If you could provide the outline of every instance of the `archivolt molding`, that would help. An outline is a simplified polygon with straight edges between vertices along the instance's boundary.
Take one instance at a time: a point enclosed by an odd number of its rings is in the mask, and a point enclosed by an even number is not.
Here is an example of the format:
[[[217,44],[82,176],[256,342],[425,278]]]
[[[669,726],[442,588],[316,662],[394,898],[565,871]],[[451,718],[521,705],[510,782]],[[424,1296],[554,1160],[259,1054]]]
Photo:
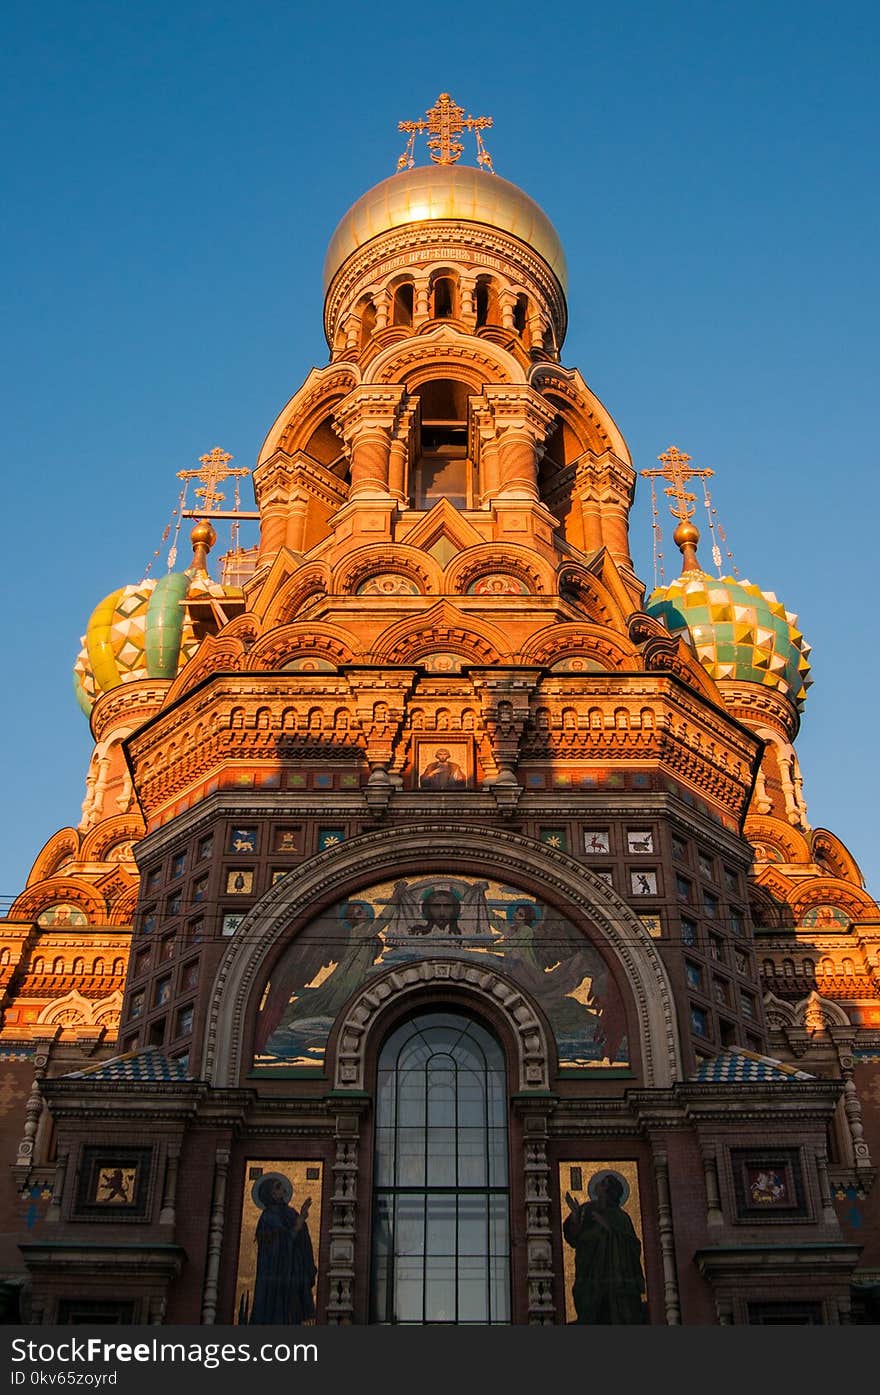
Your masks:
[[[233,673],[241,669],[246,652],[243,642],[239,639],[230,638],[223,631],[220,635],[207,637],[202,643],[196,655],[181,671],[168,691],[163,707],[167,708],[198,686],[201,682],[219,672]]]
[[[328,622],[312,623],[304,621],[275,628],[256,643],[248,654],[247,671],[275,670],[294,657],[312,654],[325,658],[333,664],[349,663],[359,650],[358,642],[353,634],[341,627]]]
[[[45,880],[38,885],[27,889],[13,904],[7,916],[12,920],[35,920],[44,909],[56,904],[71,904],[83,911],[90,925],[101,925],[107,921],[107,907],[105,899],[88,883],[79,877],[62,875]]]
[[[307,600],[323,596],[330,591],[332,585],[330,567],[322,560],[315,560],[298,568],[277,589],[270,574],[263,594],[270,598],[263,620],[264,631],[282,624],[294,623]]]
[[[443,589],[441,567],[432,557],[418,549],[401,543],[383,544],[361,547],[349,554],[337,568],[332,578],[332,593],[338,596],[353,596],[358,586],[377,573],[398,573],[413,581],[423,594],[439,594]]]
[[[807,910],[816,905],[826,904],[838,907],[854,919],[876,916],[878,908],[866,893],[844,881],[828,877],[816,877],[798,885],[797,892],[790,897],[793,911],[799,923]]]
[[[108,918],[110,925],[120,927],[129,926],[133,924],[138,898],[138,887],[136,886],[113,902]]]
[[[796,1026],[797,1018],[796,1009],[771,992],[766,992],[763,999],[766,1019],[771,1030],[779,1030],[787,1026]]]
[[[37,1025],[58,1026],[75,1029],[83,1027],[102,1026],[113,1028],[118,1024],[123,998],[122,993],[118,990],[103,998],[92,1002],[74,989],[63,997],[49,1002],[41,1011],[37,1019]]]
[[[790,824],[780,819],[764,815],[750,814],[746,820],[744,828],[746,836],[751,843],[767,843],[783,853],[787,863],[810,863],[811,857],[809,846],[804,836]]]
[[[30,888],[58,872],[63,862],[78,859],[79,853],[80,835],[76,829],[69,827],[58,831],[49,839],[36,858],[26,884],[26,889]]]
[[[525,376],[515,357],[504,349],[484,339],[455,332],[445,325],[425,335],[420,334],[390,346],[369,365],[369,383],[374,384],[403,384],[410,393],[423,382],[448,377],[463,381],[471,387],[474,394],[482,394],[487,383],[525,385]]]
[[[837,836],[828,830],[817,827],[813,832],[811,843],[811,855],[820,865],[824,865],[831,874],[862,888],[863,880],[860,870],[853,856]]]
[[[338,400],[346,395],[361,382],[360,372],[356,364],[337,362],[320,369],[313,369],[302,386],[281,411],[267,434],[258,458],[256,469],[268,461],[279,447],[291,456],[297,449],[303,449],[317,426],[324,420]]]
[[[472,547],[455,557],[447,566],[441,589],[445,594],[462,594],[483,575],[499,573],[513,575],[527,586],[532,594],[556,595],[556,579],[553,567],[531,549],[517,544],[491,542]]]
[[[594,659],[606,670],[641,668],[641,660],[637,650],[624,637],[615,635],[604,628],[570,622],[545,627],[532,636],[521,652],[520,661],[528,665],[549,666],[566,657],[576,655]]]
[[[108,817],[84,835],[79,856],[82,861],[100,861],[105,859],[107,852],[112,850],[113,846],[127,838],[134,842],[143,836],[145,826],[140,815],[121,814]]]
[[[567,590],[574,592],[576,603],[583,606],[587,611],[589,618],[600,624],[609,626],[622,635],[627,633],[627,613],[619,604],[617,599],[603,582],[582,564],[567,561],[560,569],[558,576],[558,588],[561,595]]]
[[[829,1026],[851,1027],[852,1023],[848,1014],[839,1004],[821,995],[814,989],[809,995],[798,1002],[794,1009],[796,1021],[804,1024],[808,1030],[817,1031]]]
[[[425,959],[392,970],[372,980],[360,990],[346,1011],[338,1037],[334,1057],[334,1090],[364,1090],[366,1084],[365,1063],[369,1035],[381,1016],[427,989],[463,992],[505,1019],[510,1037],[516,1044],[519,1072],[517,1090],[549,1090],[551,1077],[551,1054],[541,1018],[528,996],[500,974],[489,968],[466,961]]]
[[[498,627],[489,624],[483,615],[477,623],[448,604],[442,602],[423,615],[410,617],[393,625],[378,635],[373,646],[374,663],[417,663],[420,658],[436,652],[453,652],[461,655],[465,662],[493,665],[509,653],[509,640]]]
[[[577,369],[567,369],[560,364],[541,362],[535,365],[530,374],[529,382],[545,399],[549,405],[568,409],[578,416],[586,417],[590,428],[600,437],[603,449],[611,449],[622,463],[632,469],[631,458],[623,435],[608,411],[591,391]]]
[[[617,982],[622,995],[631,994],[637,1023],[630,1055],[645,1087],[665,1087],[682,1076],[675,1006],[670,983],[656,945],[636,915],[607,885],[571,857],[511,831],[451,823],[424,823],[360,836],[323,852],[268,890],[248,914],[228,948],[215,977],[203,1053],[202,1078],[219,1087],[235,1087],[248,1072],[256,1007],[269,971],[292,936],[325,908],[370,882],[454,867],[458,875],[497,876],[499,880],[530,888],[576,921],[587,921],[617,965]]]

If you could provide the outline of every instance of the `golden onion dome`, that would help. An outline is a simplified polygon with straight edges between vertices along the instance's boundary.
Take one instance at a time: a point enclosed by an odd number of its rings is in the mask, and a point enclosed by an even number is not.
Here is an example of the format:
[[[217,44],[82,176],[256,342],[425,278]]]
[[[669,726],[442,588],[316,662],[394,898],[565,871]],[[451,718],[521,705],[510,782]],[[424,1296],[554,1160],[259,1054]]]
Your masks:
[[[565,291],[568,274],[563,249],[553,225],[538,204],[514,184],[482,169],[457,165],[435,165],[404,170],[382,181],[360,197],[339,222],[329,245],[324,264],[324,293],[341,266],[358,248],[387,231],[410,224],[442,220],[472,222],[502,229],[531,247],[550,267]]]

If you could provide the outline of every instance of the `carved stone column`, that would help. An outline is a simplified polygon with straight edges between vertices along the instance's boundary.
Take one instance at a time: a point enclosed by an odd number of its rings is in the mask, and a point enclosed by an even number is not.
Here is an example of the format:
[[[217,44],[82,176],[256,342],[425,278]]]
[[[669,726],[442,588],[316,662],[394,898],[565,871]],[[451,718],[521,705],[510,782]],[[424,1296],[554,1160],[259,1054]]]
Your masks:
[[[475,277],[469,277],[462,275],[460,283],[460,301],[459,314],[460,318],[465,324],[470,332],[474,332],[476,325],[476,318],[475,293],[476,281]]]
[[[388,498],[391,443],[398,426],[399,414],[406,397],[403,387],[362,387],[356,389],[338,404],[333,414],[335,425],[342,435],[348,449],[350,460],[349,501]]]
[[[494,427],[495,456],[491,451],[482,471],[482,497],[484,501],[493,498],[539,502],[537,471],[546,436],[555,419],[553,410],[536,391],[529,387],[488,384],[481,399],[475,399],[474,405],[481,409],[480,436],[483,458]]]
[[[50,1057],[52,1043],[57,1031],[53,1031],[51,1036],[38,1040],[34,1059],[34,1076],[25,1108],[25,1118],[22,1137],[18,1145],[16,1161],[13,1168],[13,1174],[19,1187],[23,1187],[34,1161],[35,1141],[40,1119],[44,1106],[40,1083],[46,1074]]]
[[[425,323],[430,317],[430,294],[428,280],[426,276],[415,277],[414,286],[414,296],[413,329]]]
[[[332,1169],[333,1183],[330,1212],[327,1325],[351,1325],[354,1313],[355,1254],[356,1239],[359,1138],[359,1114],[365,1102],[357,1100],[352,1102],[353,1107],[340,1110],[335,1119],[336,1153]]]
[[[716,1154],[714,1148],[705,1144],[702,1148],[702,1156],[707,1202],[707,1226],[720,1226],[724,1224],[724,1220],[720,1202],[720,1196]]]
[[[158,1224],[174,1227],[176,1219],[176,1195],[180,1156],[180,1145],[174,1144],[169,1148],[166,1160],[165,1177],[162,1201]]]
[[[667,1325],[681,1325],[680,1298],[676,1270],[674,1236],[667,1154],[661,1151],[654,1151],[653,1158],[658,1204],[658,1225],[664,1281],[664,1306]]]
[[[474,689],[481,702],[483,727],[496,771],[487,775],[486,784],[492,791],[503,813],[511,814],[523,792],[515,774],[523,731],[530,714],[530,702],[540,675],[539,669],[506,670],[498,668],[490,670],[472,669],[471,674]]]
[[[46,1216],[46,1223],[54,1223],[60,1220],[65,1181],[69,1157],[67,1152],[59,1154],[57,1159],[52,1194],[49,1207]]]
[[[837,1217],[833,1206],[828,1169],[828,1160],[824,1151],[816,1151],[816,1165],[823,1219],[826,1224],[837,1226]]]
[[[601,507],[593,476],[592,461],[576,466],[573,491],[580,505],[584,548],[588,552],[598,551],[602,546]]]
[[[225,1221],[225,1205],[230,1155],[229,1146],[221,1145],[216,1150],[211,1213],[209,1222],[208,1241],[201,1320],[202,1325],[213,1325],[216,1319],[219,1273],[223,1242]]]
[[[389,453],[388,491],[399,503],[403,508],[407,506],[412,489],[409,479],[409,463],[413,458],[413,430],[415,415],[415,405],[402,407],[397,415],[391,435]]]
[[[526,1112],[523,1119],[523,1132],[528,1300],[528,1320],[531,1325],[549,1325],[555,1322],[555,1307],[553,1301],[553,1286],[551,1214],[549,1189],[550,1169],[547,1153],[548,1124],[546,1110]]]
[[[374,301],[376,317],[374,332],[379,332],[387,327],[391,319],[391,308],[392,302],[390,293],[386,290],[376,294]]]
[[[498,441],[498,496],[506,496],[521,499],[538,500],[537,468],[538,458],[534,436],[526,427],[518,428],[511,426],[502,431]]]
[[[856,1169],[871,1169],[871,1160],[868,1146],[864,1136],[861,1105],[854,1079],[854,1059],[852,1053],[852,1038],[842,1039],[832,1026],[829,1031],[835,1041],[844,1087],[843,1103],[845,1116],[852,1143],[853,1156]]]

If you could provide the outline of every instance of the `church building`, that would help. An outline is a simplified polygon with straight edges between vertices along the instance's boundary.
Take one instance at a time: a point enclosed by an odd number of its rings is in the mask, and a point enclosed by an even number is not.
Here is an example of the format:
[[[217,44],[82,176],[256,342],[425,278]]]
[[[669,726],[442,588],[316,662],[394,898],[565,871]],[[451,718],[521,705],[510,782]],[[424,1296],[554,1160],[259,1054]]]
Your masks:
[[[410,139],[397,171],[356,200],[331,236],[324,267],[326,363],[308,374],[270,426],[252,474],[259,544],[212,557],[216,542],[224,479],[246,475],[219,446],[201,459],[189,567],[113,590],[90,615],[74,681],[95,742],[80,821],[50,837],[0,931],[0,1042],[5,1094],[0,1276],[8,1312],[29,1323],[274,1324],[836,1324],[880,1318],[880,1220],[872,1161],[880,1152],[880,913],[841,839],[809,824],[795,742],[809,679],[809,650],[793,613],[760,586],[704,570],[690,484],[707,474],[671,445],[650,472],[671,498],[682,574],[649,595],[632,562],[628,525],[637,474],[618,424],[563,355],[567,324],[565,254],[549,218],[525,192],[494,172],[482,135],[489,125],[442,94],[423,120],[400,124]]]

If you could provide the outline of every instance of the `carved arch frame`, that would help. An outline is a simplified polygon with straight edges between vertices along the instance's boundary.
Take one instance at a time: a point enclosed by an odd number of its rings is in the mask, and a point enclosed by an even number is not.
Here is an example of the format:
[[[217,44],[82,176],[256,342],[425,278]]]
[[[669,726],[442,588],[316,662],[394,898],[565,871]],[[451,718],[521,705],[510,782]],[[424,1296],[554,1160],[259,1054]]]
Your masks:
[[[216,971],[203,1049],[201,1077],[217,1087],[236,1087],[249,1067],[254,1003],[284,942],[328,906],[383,876],[424,875],[426,868],[453,865],[460,875],[494,876],[514,884],[527,884],[555,905],[588,908],[589,920],[629,988],[637,1020],[631,1060],[639,1063],[645,1088],[664,1088],[682,1076],[677,1017],[671,984],[656,945],[636,915],[606,884],[568,855],[514,832],[469,825],[429,822],[362,835],[327,850],[268,890],[245,918]],[[531,1025],[541,1019],[522,992],[500,976],[475,965],[476,980],[468,978],[469,963],[460,962],[463,976],[455,985],[488,995],[497,1010],[507,1007],[518,1024],[515,1030],[529,1089],[547,1089],[533,1082],[549,1071],[549,1059]],[[385,982],[389,992],[406,991],[408,971],[399,968],[361,988],[345,1010],[338,1038],[337,1088],[360,1089],[349,1078],[362,1079],[364,1066],[359,1062],[368,1023],[384,999],[376,999],[377,986]],[[417,978],[410,986],[424,989],[424,980]]]

